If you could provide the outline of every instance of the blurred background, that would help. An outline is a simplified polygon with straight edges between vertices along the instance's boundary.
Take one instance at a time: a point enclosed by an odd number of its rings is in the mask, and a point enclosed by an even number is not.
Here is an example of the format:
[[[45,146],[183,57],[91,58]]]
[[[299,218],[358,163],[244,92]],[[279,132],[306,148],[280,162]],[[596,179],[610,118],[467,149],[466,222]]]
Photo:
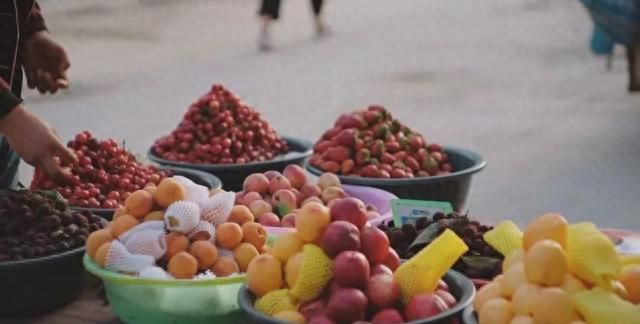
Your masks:
[[[222,83],[261,111],[280,133],[316,140],[341,113],[363,108],[372,103],[383,104],[401,120],[423,133],[428,140],[478,150],[488,161],[488,167],[475,177],[467,206],[473,216],[490,223],[509,217],[523,224],[540,212],[559,211],[572,221],[590,219],[603,226],[621,228],[638,227],[638,198],[640,194],[640,97],[627,94],[626,56],[620,47],[614,54],[611,71],[607,71],[604,59],[594,56],[588,48],[592,22],[583,6],[576,0],[487,0],[480,2],[464,0],[327,0],[325,16],[332,33],[327,37],[316,39],[308,1],[290,0],[283,3],[281,20],[272,27],[272,52],[258,52],[257,43],[260,27],[257,0],[39,0],[51,33],[68,51],[71,62],[70,77],[71,89],[56,96],[42,96],[32,91],[25,92],[26,105],[51,123],[65,142],[86,128],[101,138],[123,140],[131,151],[144,155],[155,139],[173,130],[191,102],[208,91],[212,83]],[[32,169],[23,166],[20,179],[28,184]]]

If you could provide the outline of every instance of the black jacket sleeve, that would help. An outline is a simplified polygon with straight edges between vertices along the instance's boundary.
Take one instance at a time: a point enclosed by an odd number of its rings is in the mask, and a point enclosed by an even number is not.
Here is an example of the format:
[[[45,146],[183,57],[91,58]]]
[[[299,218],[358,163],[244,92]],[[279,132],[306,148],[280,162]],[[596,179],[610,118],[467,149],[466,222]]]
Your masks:
[[[7,115],[23,101],[12,94],[11,90],[7,84],[0,78],[0,119],[4,118]]]

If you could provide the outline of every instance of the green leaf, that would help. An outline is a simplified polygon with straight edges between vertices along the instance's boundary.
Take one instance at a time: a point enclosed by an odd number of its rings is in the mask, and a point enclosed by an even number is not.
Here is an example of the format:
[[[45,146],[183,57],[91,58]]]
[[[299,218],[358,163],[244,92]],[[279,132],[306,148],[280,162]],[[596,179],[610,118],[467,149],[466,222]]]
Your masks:
[[[484,269],[492,270],[496,268],[498,264],[499,264],[503,261],[499,259],[491,257],[481,256],[464,256],[460,259],[467,265],[468,269],[472,269],[475,271],[480,272]]]
[[[412,251],[415,247],[419,250],[429,244],[435,239],[439,236],[438,226],[438,222],[436,222],[431,224],[420,233],[414,240],[410,245],[407,251]],[[458,220],[455,219],[443,219],[450,226]]]

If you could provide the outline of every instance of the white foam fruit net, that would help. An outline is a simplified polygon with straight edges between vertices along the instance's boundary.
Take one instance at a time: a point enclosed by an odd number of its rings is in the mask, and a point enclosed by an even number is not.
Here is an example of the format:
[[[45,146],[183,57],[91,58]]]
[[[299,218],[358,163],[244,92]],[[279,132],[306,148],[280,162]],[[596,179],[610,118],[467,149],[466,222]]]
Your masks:
[[[235,199],[235,193],[231,192],[222,192],[211,197],[205,200],[201,204],[201,211],[202,219],[212,224],[216,227],[221,224],[227,221],[233,207]]]
[[[215,242],[215,232],[216,230],[212,223],[202,220],[201,220],[196,227],[189,232],[187,236],[191,241],[198,240],[204,240],[213,243]]]
[[[165,231],[166,227],[164,221],[158,220],[156,221],[149,221],[141,223],[122,234],[118,239],[126,245],[127,241],[132,238],[138,233],[142,231],[150,230],[161,231]]]
[[[154,257],[147,255],[133,254],[129,253],[127,249],[123,244],[116,240],[113,240],[111,244],[110,248],[107,254],[105,266],[106,270],[128,273],[138,273],[144,269],[155,265]]]
[[[128,251],[133,254],[150,255],[156,260],[158,260],[164,256],[167,250],[164,230],[144,230],[138,232],[132,237],[124,243],[125,246]]]
[[[186,234],[196,227],[200,221],[200,207],[195,202],[179,201],[170,205],[165,212],[164,216],[166,225],[169,230],[180,232]]]
[[[163,269],[159,267],[155,266],[151,266],[140,271],[138,275],[140,278],[149,279],[161,279],[159,280],[173,279],[173,277],[167,272]]]
[[[183,176],[176,176],[172,177],[185,188],[186,194],[186,200],[189,201],[198,203],[206,200],[209,196],[209,189],[206,187],[195,183],[191,180]]]

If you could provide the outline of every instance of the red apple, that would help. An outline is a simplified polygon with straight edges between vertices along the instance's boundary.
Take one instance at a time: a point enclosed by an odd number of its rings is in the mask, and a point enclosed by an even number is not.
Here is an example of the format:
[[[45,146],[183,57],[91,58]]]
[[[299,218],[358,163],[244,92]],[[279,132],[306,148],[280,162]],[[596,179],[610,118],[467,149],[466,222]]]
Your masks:
[[[332,319],[326,315],[322,314],[324,315],[319,315],[315,316],[309,320],[307,324],[336,324],[336,322]]]
[[[243,185],[244,192],[250,192],[254,191],[262,194],[267,193],[270,184],[268,178],[264,174],[258,173],[254,173],[245,178]]]
[[[443,300],[449,308],[454,307],[457,303],[457,301],[454,296],[447,291],[441,290],[436,290],[435,294]]]
[[[301,203],[304,199],[304,198],[302,194],[299,190],[295,188],[291,188],[290,191],[295,194],[294,195],[296,198],[296,203],[297,205]]]
[[[335,282],[344,287],[365,288],[370,275],[370,266],[366,258],[362,253],[353,251],[343,251],[334,259],[334,278]]]
[[[271,203],[277,213],[281,215],[285,215],[289,214],[292,210],[296,208],[297,204],[296,198],[294,193],[290,190],[284,189],[280,189],[274,193],[271,199]]]
[[[317,185],[312,183],[306,183],[299,189],[302,195],[305,199],[311,197],[320,197],[322,193],[322,189]]]
[[[408,321],[416,321],[422,319],[428,318],[436,315],[449,308],[441,298],[434,294],[424,293],[413,296],[410,300],[405,309],[405,316]]]
[[[288,214],[282,218],[281,224],[283,228],[284,227],[295,228],[295,222],[297,215],[292,213],[293,214]]]
[[[293,188],[299,189],[307,182],[307,178],[305,170],[298,165],[292,164],[285,167],[283,171],[283,175],[288,179],[291,184]]]
[[[386,265],[382,264],[376,264],[371,267],[371,275],[372,277],[376,275],[383,274],[393,275],[393,273]]]
[[[302,206],[306,205],[308,203],[312,202],[316,202],[322,204],[324,203],[320,198],[313,196],[304,200],[301,205]]]
[[[376,313],[372,319],[372,324],[394,324],[405,323],[401,313],[397,310],[392,308],[386,308]]]
[[[282,176],[282,175],[279,171],[271,170],[264,173],[264,174],[270,182],[273,178],[274,178],[278,176]]]
[[[240,204],[244,205],[248,207],[253,201],[260,200],[262,199],[261,195],[257,192],[255,192],[251,191],[253,192],[247,192],[240,200]]]
[[[321,299],[316,299],[303,304],[300,307],[300,313],[308,320],[316,316],[324,314],[327,306],[327,302],[323,299],[319,298]]]
[[[381,230],[374,226],[365,226],[361,234],[362,250],[365,255],[371,263],[378,263],[383,262],[387,258],[389,251],[390,244],[387,235]]]
[[[350,222],[360,229],[361,229],[367,224],[368,220],[367,212],[364,203],[358,199],[350,197],[348,198],[339,199],[331,209],[331,216],[333,221],[342,220]]]
[[[321,240],[321,244],[320,244],[327,255],[332,258],[344,251],[359,251],[361,246],[360,233],[356,226],[346,221],[336,221],[329,224],[324,233]]]
[[[270,212],[262,215],[259,220],[259,223],[264,226],[279,227],[281,226],[280,223],[278,216]]]
[[[371,304],[380,308],[390,307],[399,300],[401,291],[399,285],[394,278],[393,275],[379,274],[369,278],[365,292],[368,299]]]
[[[327,307],[326,314],[339,323],[352,323],[360,320],[364,320],[368,304],[367,298],[363,292],[357,289],[351,288],[344,288],[335,292],[330,299]]]
[[[386,258],[381,263],[388,267],[391,271],[395,272],[396,269],[400,266],[401,262],[400,258],[399,257],[393,248],[390,247],[388,250],[388,254]]]
[[[283,189],[287,190],[292,188],[291,184],[288,179],[281,175],[278,175],[271,179],[269,183],[268,190],[270,194],[275,194],[278,190],[282,190]]]
[[[334,173],[324,172],[319,178],[318,184],[323,190],[330,187],[340,187],[341,185],[340,180],[337,175],[333,174]]]
[[[255,218],[256,219],[260,219],[265,213],[269,213],[273,212],[272,205],[267,202],[263,200],[259,199],[261,200],[256,200],[252,202],[249,206],[250,211],[251,211]]]

